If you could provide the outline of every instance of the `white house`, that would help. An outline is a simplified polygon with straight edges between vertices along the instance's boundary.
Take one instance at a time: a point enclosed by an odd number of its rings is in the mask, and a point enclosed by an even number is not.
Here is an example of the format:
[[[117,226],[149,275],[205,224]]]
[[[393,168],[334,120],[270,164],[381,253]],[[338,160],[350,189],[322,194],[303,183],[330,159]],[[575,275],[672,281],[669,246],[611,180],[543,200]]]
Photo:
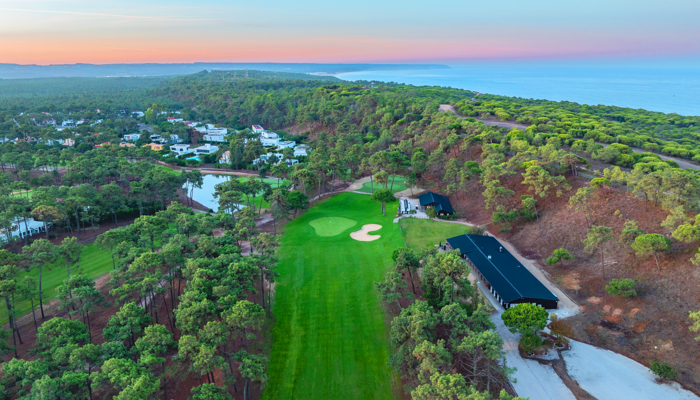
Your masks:
[[[179,135],[175,134],[171,134],[170,137],[169,143],[173,144],[182,143],[184,142],[184,140],[179,138]]]
[[[151,141],[156,142],[160,142],[162,138],[161,135],[157,134],[154,134],[150,136]]]
[[[264,147],[278,146],[282,141],[276,133],[269,131],[264,131],[260,134],[259,139],[260,141]]]
[[[216,146],[210,144],[206,144],[202,146],[195,149],[194,148],[194,152],[198,155],[211,154],[216,152],[219,148]]]
[[[230,151],[226,151],[221,155],[223,156],[219,159],[219,163],[224,164],[231,164],[230,153]]]
[[[282,141],[277,145],[278,147],[278,149],[293,148],[296,146],[296,142],[294,141]]]
[[[180,118],[170,117],[166,117],[167,121],[174,124],[175,123],[179,122],[183,122],[184,120]]]
[[[263,129],[264,130],[261,126],[257,125],[253,125],[252,128],[253,132],[256,133],[260,134],[263,133]]]
[[[132,111],[131,114],[136,116],[138,118],[143,117],[145,116],[144,112],[138,111]]]
[[[68,120],[64,120],[61,125],[62,127],[66,127],[74,125],[74,121],[71,119],[66,119]]]
[[[67,146],[73,146],[75,145],[75,141],[72,139],[65,139],[62,144],[62,145]]]
[[[295,157],[302,156],[308,156],[307,150],[308,151],[309,151],[313,150],[306,145],[303,144],[298,146],[294,147],[294,155]]]
[[[174,153],[178,155],[183,155],[192,152],[189,144],[178,144],[170,146],[170,150]]]
[[[95,126],[103,122],[103,121],[104,120],[100,119],[96,121],[93,123],[89,125],[91,126]]]
[[[45,232],[44,223],[40,221],[36,221],[31,218],[27,218],[25,223],[25,219],[21,218],[17,218],[12,222],[10,230],[11,230],[11,235],[16,237],[23,238],[36,234],[40,233]],[[47,226],[50,228],[52,224],[47,222]],[[5,235],[5,232],[2,233]]]
[[[127,134],[123,136],[123,139],[126,141],[137,141],[140,137],[142,135],[138,134]]]
[[[204,141],[221,142],[226,142],[226,137],[225,135],[217,134],[206,134],[202,137]]]
[[[253,164],[257,165],[261,163],[267,163],[274,155],[276,158],[275,166],[276,165],[282,162],[284,157],[281,153],[268,153],[260,156],[260,158],[253,160]],[[292,166],[298,164],[298,160],[293,159],[285,160],[289,166]]]

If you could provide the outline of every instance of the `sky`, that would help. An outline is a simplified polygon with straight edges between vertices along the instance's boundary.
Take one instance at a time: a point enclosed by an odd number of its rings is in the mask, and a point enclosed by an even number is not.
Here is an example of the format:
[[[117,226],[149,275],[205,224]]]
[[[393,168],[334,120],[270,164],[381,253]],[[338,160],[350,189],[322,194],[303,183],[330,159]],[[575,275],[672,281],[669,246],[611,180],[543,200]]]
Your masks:
[[[16,1],[0,0],[0,63],[34,64],[113,63],[266,62],[318,62],[341,63],[363,62],[404,63],[464,62],[475,60],[665,59],[669,58],[700,57],[700,0],[491,0],[487,1],[461,0],[422,1],[416,0],[356,0],[352,2],[297,0],[262,0],[243,2],[235,0],[140,0],[26,0]]]

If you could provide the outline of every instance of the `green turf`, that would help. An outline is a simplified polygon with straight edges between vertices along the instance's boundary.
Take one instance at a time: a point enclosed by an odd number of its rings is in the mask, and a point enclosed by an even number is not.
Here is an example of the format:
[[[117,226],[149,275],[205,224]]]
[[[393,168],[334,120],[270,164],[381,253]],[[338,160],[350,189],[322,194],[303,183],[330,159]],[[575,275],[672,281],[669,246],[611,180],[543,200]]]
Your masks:
[[[112,269],[112,263],[110,254],[108,250],[103,250],[93,245],[88,245],[83,248],[80,261],[78,264],[80,272],[94,279],[107,273]],[[48,268],[44,266],[43,273],[43,284],[42,284],[44,303],[45,307],[56,295],[56,288],[62,284],[63,280],[67,279],[67,271],[64,263],[59,261]],[[29,301],[26,301],[17,303],[17,317],[31,312],[31,305]],[[19,281],[22,281],[25,275],[29,274],[38,278],[39,272],[38,267],[32,267],[29,272],[23,271],[19,273]],[[7,309],[3,305],[0,309],[0,323],[4,323],[8,321]],[[36,315],[40,318],[40,313],[37,299],[35,299]],[[71,267],[71,273],[75,274],[78,270],[76,266]]]
[[[404,234],[407,246],[414,248],[420,248],[431,247],[441,242],[444,244],[446,239],[464,234],[470,233],[470,227],[465,225],[431,220],[412,218],[402,218],[399,222]]]
[[[401,192],[405,194],[403,195],[410,194],[410,190],[404,182],[404,178],[400,176],[396,176],[392,188],[391,183],[391,178],[389,179],[387,187],[388,189],[392,189],[392,193],[397,193]],[[356,191],[367,193],[372,193],[372,182],[367,182],[363,184],[362,188],[361,188]],[[375,191],[383,187],[375,181],[373,185]]]
[[[21,194],[17,191],[10,194],[11,197],[16,197],[20,198],[31,199],[33,194],[34,193],[30,190],[31,191],[22,191]]]
[[[349,193],[345,193],[331,198],[312,209],[287,225],[281,242],[279,276],[273,308],[277,319],[273,332],[273,343],[269,370],[269,382],[264,394],[264,399],[393,399],[392,388],[400,387],[400,382],[386,364],[390,351],[387,316],[383,310],[379,294],[373,287],[373,282],[380,280],[390,265],[392,250],[404,245],[398,225],[391,222],[396,211],[388,204],[387,216],[381,216],[381,204],[370,201],[369,196]],[[346,235],[318,237],[309,222],[323,217],[341,217],[356,220],[359,225],[376,223],[384,227],[376,232],[382,239],[370,242],[358,242]]]
[[[339,217],[324,217],[308,222],[314,229],[316,234],[320,236],[335,236],[356,225],[356,221],[350,219]]]

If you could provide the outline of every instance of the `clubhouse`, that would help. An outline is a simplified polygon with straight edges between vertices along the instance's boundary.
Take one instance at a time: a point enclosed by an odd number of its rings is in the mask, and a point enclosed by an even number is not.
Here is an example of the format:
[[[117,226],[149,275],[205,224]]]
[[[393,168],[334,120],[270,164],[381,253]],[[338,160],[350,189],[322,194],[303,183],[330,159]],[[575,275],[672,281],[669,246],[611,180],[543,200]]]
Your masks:
[[[546,309],[556,309],[558,305],[558,297],[545,287],[539,280],[493,237],[476,235],[463,235],[447,239],[447,243],[450,250],[459,250],[462,256],[472,268],[472,272],[478,280],[482,281],[500,303],[506,308],[521,303],[530,303],[542,306]]]

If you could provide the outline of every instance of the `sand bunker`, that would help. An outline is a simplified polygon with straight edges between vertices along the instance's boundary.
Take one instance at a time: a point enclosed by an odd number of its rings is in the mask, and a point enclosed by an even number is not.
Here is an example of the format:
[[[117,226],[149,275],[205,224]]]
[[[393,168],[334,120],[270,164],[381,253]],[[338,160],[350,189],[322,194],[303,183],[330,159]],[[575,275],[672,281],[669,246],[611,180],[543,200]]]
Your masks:
[[[354,232],[350,233],[351,238],[360,241],[373,241],[378,239],[382,236],[378,235],[369,235],[368,232],[376,231],[382,228],[382,226],[377,224],[368,224],[363,226],[361,230]]]

